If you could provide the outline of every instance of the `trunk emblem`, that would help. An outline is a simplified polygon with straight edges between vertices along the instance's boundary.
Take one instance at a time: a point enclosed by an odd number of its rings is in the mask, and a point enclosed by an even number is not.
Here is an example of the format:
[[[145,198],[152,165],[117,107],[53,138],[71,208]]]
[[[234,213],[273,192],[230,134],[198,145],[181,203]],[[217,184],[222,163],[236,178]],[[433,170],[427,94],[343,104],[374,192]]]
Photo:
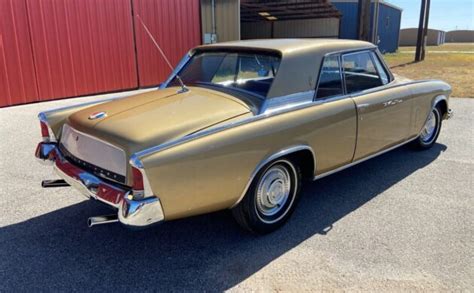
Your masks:
[[[91,114],[88,118],[89,120],[93,120],[101,118],[107,117],[107,113],[103,111],[102,112],[98,112]]]

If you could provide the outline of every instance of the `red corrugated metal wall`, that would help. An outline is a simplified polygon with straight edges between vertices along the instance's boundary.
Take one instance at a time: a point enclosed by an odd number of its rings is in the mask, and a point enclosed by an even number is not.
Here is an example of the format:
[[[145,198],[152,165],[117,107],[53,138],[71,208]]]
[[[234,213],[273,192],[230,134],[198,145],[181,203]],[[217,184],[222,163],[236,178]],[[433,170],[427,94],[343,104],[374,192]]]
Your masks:
[[[69,0],[65,1],[49,0],[27,0],[32,42],[36,71],[39,96],[41,100],[134,88],[138,85],[134,50],[132,17],[130,0]]]
[[[0,0],[0,106],[26,103],[36,101],[115,91],[159,84],[167,77],[170,71],[140,24],[132,15],[138,13],[147,25],[174,66],[188,50],[201,43],[199,0]]]
[[[139,15],[160,45],[174,67],[189,49],[200,44],[201,44],[200,19],[200,0],[133,0],[133,4],[134,13]],[[135,20],[136,41],[138,62],[139,68],[140,86],[146,86],[155,85],[165,80],[171,71],[139,22]]]
[[[26,103],[38,100],[38,95],[36,86],[34,66],[31,47],[26,5],[25,0],[0,0],[0,106]]]

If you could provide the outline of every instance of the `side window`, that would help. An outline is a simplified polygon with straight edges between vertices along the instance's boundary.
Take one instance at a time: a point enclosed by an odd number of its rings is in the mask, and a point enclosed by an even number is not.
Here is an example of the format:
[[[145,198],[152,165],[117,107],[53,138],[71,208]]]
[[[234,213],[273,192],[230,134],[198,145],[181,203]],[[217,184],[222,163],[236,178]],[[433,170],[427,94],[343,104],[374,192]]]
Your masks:
[[[341,77],[340,66],[339,60],[338,56],[329,56],[325,58],[322,67],[319,80],[319,84],[317,92],[316,98],[321,98],[339,95],[343,94],[343,89]]]
[[[361,52],[359,53],[353,53],[343,56],[343,63],[344,77],[345,79],[347,92],[348,94],[376,87],[383,85],[382,81],[378,73],[374,63],[371,57],[369,52]]]
[[[385,69],[380,61],[379,57],[373,52],[371,52],[371,54],[378,72],[383,84],[387,84],[389,81],[389,77]]]

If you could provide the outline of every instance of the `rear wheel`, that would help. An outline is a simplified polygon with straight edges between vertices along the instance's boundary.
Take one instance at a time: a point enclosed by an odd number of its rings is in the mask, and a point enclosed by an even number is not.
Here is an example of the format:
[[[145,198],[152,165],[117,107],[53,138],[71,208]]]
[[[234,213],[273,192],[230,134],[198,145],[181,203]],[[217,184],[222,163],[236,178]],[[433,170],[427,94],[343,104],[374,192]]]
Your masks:
[[[439,135],[442,124],[441,113],[440,108],[436,105],[431,112],[418,138],[413,142],[413,146],[418,149],[423,150],[431,148],[435,143]]]
[[[255,177],[246,194],[240,203],[232,209],[233,216],[242,227],[254,233],[263,234],[271,232],[275,230],[285,223],[295,208],[301,184],[301,175],[298,166],[291,161],[286,159],[278,159],[264,167]]]

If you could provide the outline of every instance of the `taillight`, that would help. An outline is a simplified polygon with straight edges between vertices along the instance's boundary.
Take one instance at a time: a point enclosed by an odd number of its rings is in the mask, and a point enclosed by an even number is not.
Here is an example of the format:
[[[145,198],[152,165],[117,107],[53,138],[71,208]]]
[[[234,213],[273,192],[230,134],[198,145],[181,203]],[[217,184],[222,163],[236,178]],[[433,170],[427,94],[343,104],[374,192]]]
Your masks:
[[[143,177],[141,172],[138,168],[132,167],[132,171],[133,183],[132,188],[134,192],[139,192],[143,193],[144,189]]]
[[[143,164],[138,158],[135,154],[131,156],[130,162],[131,166],[132,186],[132,191],[130,195],[129,193],[129,198],[134,199],[143,199],[144,197],[153,196],[145,173]]]
[[[48,141],[50,137],[50,135],[49,131],[48,126],[44,121],[40,121],[41,130],[41,134],[44,141]]]

